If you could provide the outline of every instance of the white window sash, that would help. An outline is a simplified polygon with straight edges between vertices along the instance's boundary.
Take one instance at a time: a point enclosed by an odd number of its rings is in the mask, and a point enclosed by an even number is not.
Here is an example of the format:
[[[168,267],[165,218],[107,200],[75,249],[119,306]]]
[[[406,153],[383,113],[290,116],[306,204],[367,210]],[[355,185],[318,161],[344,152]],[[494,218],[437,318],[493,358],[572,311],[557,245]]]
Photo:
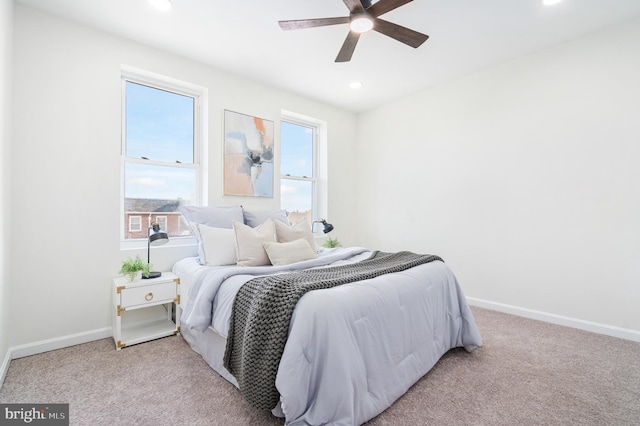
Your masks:
[[[195,170],[194,205],[204,205],[207,201],[207,177],[206,144],[202,143],[208,131],[206,120],[208,93],[206,88],[151,72],[133,67],[122,65],[121,70],[121,90],[122,96],[121,115],[121,164],[120,179],[121,183],[120,210],[121,224],[120,229],[121,249],[139,248],[146,245],[146,239],[125,239],[124,225],[125,164],[133,163]],[[193,163],[182,163],[130,157],[126,156],[126,85],[127,81],[194,98],[194,128]],[[195,237],[174,237],[170,240],[169,245],[195,244]]]

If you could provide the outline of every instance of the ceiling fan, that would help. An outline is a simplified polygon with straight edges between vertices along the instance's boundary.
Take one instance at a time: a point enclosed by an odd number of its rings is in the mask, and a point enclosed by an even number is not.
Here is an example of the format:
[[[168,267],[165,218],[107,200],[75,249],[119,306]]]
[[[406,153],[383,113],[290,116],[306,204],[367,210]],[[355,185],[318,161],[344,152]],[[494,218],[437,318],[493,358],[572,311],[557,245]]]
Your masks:
[[[410,46],[416,48],[425,42],[429,36],[396,24],[380,19],[380,16],[412,1],[413,0],[378,0],[373,6],[371,0],[343,0],[350,12],[349,16],[343,17],[291,20],[279,21],[280,27],[284,30],[292,30],[349,23],[350,30],[334,62],[348,62],[352,56],[361,33],[372,29]]]

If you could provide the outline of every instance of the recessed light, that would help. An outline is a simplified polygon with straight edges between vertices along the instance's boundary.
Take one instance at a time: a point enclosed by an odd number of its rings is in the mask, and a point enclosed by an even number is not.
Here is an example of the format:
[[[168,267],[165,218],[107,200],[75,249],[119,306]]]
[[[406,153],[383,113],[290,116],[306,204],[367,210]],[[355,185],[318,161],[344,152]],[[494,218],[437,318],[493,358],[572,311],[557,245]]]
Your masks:
[[[354,89],[358,89],[362,87],[363,86],[362,82],[356,81],[349,84],[350,88]]]
[[[155,8],[162,11],[167,11],[172,10],[173,6],[170,0],[148,0],[149,4]]]
[[[542,0],[543,5],[550,6],[550,5],[554,5],[561,2],[563,0]]]

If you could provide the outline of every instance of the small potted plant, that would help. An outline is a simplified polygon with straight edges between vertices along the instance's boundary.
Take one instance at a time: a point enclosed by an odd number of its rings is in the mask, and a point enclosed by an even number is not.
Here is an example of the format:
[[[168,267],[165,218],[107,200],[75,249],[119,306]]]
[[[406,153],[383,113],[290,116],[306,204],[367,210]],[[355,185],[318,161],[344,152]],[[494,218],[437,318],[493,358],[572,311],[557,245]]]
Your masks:
[[[329,248],[341,247],[343,245],[337,240],[339,239],[335,238],[328,237],[324,243],[322,247]]]
[[[130,282],[134,282],[139,280],[143,275],[148,278],[152,265],[143,261],[138,254],[134,259],[128,258],[122,262],[122,266],[119,272],[122,275],[126,276]]]

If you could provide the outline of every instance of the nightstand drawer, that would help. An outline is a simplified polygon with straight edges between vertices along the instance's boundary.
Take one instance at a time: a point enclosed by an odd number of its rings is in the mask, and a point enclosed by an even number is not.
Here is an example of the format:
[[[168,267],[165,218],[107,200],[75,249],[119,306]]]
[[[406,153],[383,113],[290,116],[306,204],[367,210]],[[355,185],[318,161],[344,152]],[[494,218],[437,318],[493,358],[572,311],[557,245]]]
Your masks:
[[[138,286],[121,290],[120,297],[120,307],[125,308],[139,305],[152,304],[162,302],[173,301],[177,296],[177,286],[175,282],[172,281],[143,286]]]

